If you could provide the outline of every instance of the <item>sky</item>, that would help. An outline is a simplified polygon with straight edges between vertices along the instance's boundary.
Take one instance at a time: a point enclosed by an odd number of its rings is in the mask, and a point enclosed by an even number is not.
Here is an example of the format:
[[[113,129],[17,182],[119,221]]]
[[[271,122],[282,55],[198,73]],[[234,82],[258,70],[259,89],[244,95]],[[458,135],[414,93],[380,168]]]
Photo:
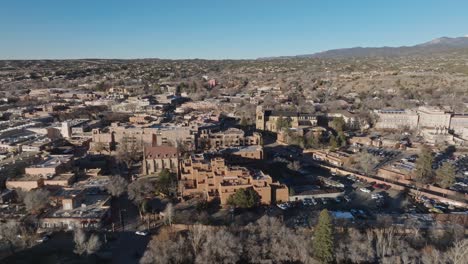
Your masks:
[[[102,58],[225,59],[243,59],[274,56],[284,56],[314,53],[330,49],[355,47],[415,45],[442,36],[456,37],[468,35],[468,1],[464,0],[269,0],[126,0],[0,0],[0,59],[57,59]]]

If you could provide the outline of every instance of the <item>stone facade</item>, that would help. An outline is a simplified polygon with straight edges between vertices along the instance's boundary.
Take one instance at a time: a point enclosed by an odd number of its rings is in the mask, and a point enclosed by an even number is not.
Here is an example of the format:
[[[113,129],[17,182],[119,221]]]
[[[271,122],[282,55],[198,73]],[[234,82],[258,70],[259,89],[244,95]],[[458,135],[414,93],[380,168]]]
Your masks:
[[[312,114],[295,112],[285,111],[281,111],[265,110],[260,106],[258,106],[256,112],[256,128],[259,130],[269,131],[273,132],[277,132],[280,130],[277,126],[278,119],[283,118],[289,120],[292,128],[308,127],[312,127],[317,125],[317,120],[316,116]]]

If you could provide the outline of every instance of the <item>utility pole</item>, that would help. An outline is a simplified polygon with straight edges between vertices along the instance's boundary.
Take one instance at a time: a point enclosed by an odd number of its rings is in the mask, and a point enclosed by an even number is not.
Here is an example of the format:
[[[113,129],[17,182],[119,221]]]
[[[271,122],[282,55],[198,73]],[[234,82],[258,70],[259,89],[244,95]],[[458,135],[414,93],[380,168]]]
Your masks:
[[[119,212],[120,219],[120,223],[122,228],[122,231],[126,231],[125,230],[124,220],[122,212],[127,210],[125,209],[120,209]]]

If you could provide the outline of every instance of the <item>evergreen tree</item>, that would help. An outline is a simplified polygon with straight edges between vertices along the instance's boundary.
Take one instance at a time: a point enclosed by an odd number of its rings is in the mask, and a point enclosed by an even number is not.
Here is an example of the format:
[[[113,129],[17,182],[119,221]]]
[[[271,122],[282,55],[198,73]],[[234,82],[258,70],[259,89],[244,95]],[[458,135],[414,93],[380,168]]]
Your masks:
[[[420,183],[425,184],[431,183],[433,179],[434,173],[433,168],[432,170],[433,159],[434,161],[433,156],[431,151],[429,147],[425,146],[421,151],[421,152],[416,162],[416,168],[414,172],[415,180]]]
[[[341,147],[345,147],[347,144],[347,142],[346,137],[342,131],[340,131],[338,132],[338,136],[337,138],[339,142],[339,144]]]
[[[227,203],[234,206],[242,208],[251,208],[259,204],[260,200],[260,197],[258,193],[252,188],[249,188],[245,189],[240,189],[238,190],[233,194],[229,197]]]
[[[337,139],[333,134],[330,138],[329,145],[330,143],[330,149],[332,150],[336,150],[334,149],[338,148],[339,145]]]
[[[245,116],[242,116],[240,123],[240,126],[243,127],[247,127],[248,125],[247,118],[246,120]]]
[[[312,246],[315,257],[322,263],[332,263],[334,259],[334,244],[333,229],[332,220],[330,215],[327,209],[323,209],[320,213],[317,225],[316,225],[314,233],[314,238]]]
[[[436,175],[436,182],[439,186],[443,188],[447,188],[453,185],[455,181],[456,169],[454,165],[448,162],[444,162],[442,166],[437,169],[435,173]]]
[[[331,127],[337,131],[338,132],[344,131],[346,123],[343,118],[344,117],[334,117],[331,123]]]

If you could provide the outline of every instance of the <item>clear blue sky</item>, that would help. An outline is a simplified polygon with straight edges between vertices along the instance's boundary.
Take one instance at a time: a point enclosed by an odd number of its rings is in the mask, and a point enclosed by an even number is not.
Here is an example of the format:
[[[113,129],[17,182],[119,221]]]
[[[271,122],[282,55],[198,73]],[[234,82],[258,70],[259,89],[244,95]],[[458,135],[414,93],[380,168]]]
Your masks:
[[[149,1],[133,0],[2,0],[0,6],[0,59],[85,58],[196,58],[214,59],[233,58],[253,58],[269,56],[307,54],[330,49],[360,46],[389,46],[412,45],[443,36],[454,37],[468,35],[468,1],[464,0],[276,0],[156,0]]]

